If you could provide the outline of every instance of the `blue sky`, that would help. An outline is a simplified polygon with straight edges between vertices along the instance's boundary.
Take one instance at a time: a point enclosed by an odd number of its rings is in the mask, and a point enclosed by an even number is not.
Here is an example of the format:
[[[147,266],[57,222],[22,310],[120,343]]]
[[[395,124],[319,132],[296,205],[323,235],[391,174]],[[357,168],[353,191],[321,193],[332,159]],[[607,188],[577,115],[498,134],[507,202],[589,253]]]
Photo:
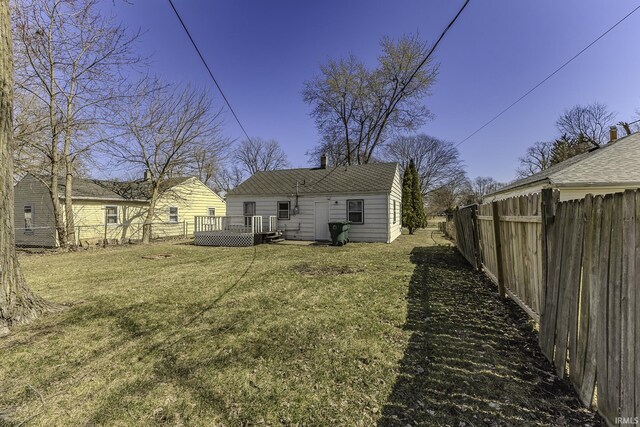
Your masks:
[[[464,2],[448,0],[394,0],[324,1],[173,0],[249,135],[280,141],[294,167],[307,167],[305,152],[319,140],[315,126],[301,97],[302,83],[317,73],[320,64],[351,52],[373,66],[379,53],[379,40],[384,34],[396,38],[405,33],[416,32],[432,43]],[[471,0],[470,4],[434,53],[441,70],[432,92],[424,101],[436,116],[419,131],[454,142],[463,139],[589,43],[639,4],[637,0],[548,0],[526,1],[500,0]],[[600,101],[617,113],[617,120],[632,120],[640,106],[640,15],[638,11],[575,61],[498,120],[459,147],[470,176],[491,176],[503,182],[513,179],[518,157],[535,141],[556,137],[555,120],[569,106]],[[187,81],[210,88],[216,100],[223,103],[166,0],[139,0],[132,3],[116,2],[113,7],[118,19],[131,28],[146,30],[139,48],[152,56],[151,72],[176,82]],[[227,113],[225,131],[228,136],[240,139],[243,134],[231,115]]]

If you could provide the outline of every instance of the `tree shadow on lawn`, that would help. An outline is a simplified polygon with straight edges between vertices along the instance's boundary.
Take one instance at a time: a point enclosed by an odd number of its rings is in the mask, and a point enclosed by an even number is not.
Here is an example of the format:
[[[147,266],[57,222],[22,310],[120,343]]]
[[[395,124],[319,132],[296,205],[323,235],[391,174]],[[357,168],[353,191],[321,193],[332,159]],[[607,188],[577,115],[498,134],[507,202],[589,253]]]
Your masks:
[[[570,383],[555,376],[552,366],[544,357],[538,347],[536,334],[526,314],[511,300],[504,301],[499,298],[495,286],[480,273],[474,271],[451,246],[415,247],[411,254],[411,260],[416,265],[409,289],[407,319],[404,327],[413,333],[400,365],[395,385],[382,412],[378,426],[441,425],[468,426],[526,425],[604,425],[598,416],[582,407]]]

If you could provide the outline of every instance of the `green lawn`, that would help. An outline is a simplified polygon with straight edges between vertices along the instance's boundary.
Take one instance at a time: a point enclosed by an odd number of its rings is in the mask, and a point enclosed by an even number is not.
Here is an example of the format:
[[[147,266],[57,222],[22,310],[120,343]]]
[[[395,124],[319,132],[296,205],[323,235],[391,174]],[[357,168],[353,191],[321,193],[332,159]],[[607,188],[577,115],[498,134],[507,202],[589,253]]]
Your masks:
[[[199,425],[370,425],[376,423],[392,390],[411,332],[405,328],[409,282],[415,267],[409,259],[413,248],[434,243],[430,230],[411,236],[403,236],[392,244],[350,244],[344,247],[263,245],[252,248],[219,248],[166,244],[135,246],[65,254],[25,256],[20,260],[30,287],[49,300],[71,305],[65,312],[46,316],[0,340],[0,424],[61,425],[127,425],[138,424]],[[172,258],[149,260],[143,255],[170,253]]]

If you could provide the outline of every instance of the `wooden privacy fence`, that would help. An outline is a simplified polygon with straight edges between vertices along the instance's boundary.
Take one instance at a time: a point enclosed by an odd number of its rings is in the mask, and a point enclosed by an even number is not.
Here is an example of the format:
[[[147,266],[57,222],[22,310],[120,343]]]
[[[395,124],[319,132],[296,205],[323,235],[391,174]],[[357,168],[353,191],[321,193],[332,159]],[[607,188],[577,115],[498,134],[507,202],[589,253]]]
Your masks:
[[[465,234],[457,245],[466,259],[481,261],[473,265],[482,269],[496,283],[501,294],[511,296],[539,325],[540,347],[547,358],[554,364],[559,378],[568,377],[575,387],[583,403],[589,407],[596,403],[598,410],[610,425],[632,422],[640,415],[640,192],[631,191],[558,203],[558,194],[544,189],[542,193],[508,199],[478,206],[476,216],[469,207],[470,214],[456,215],[456,231]],[[474,247],[479,248],[479,253],[463,253]],[[468,242],[477,238],[477,244]]]
[[[455,240],[457,248],[472,266],[476,269],[480,267],[480,252],[478,244],[478,231],[476,217],[477,205],[472,205],[466,207],[457,209],[454,213],[453,218],[455,226]]]
[[[534,320],[539,321],[543,288],[543,268],[542,245],[543,237],[541,207],[541,196],[536,194],[497,201],[492,203],[480,205],[478,219],[480,234],[481,265],[484,271],[498,286],[501,297],[506,294],[517,302]]]

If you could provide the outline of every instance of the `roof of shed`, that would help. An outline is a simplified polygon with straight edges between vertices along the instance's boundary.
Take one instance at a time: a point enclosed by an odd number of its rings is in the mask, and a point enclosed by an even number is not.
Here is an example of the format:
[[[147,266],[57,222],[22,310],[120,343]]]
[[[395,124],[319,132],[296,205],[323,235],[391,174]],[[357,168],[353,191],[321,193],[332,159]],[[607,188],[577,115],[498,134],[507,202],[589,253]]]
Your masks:
[[[266,171],[258,172],[228,193],[229,196],[242,195],[274,195],[295,194],[297,183],[299,195],[322,194],[336,194],[381,193],[390,192],[396,175],[398,163],[375,163],[360,165],[341,166],[333,168],[308,168]]]
[[[640,133],[634,133],[588,152],[572,157],[545,170],[502,187],[492,194],[498,194],[510,190],[541,182],[564,186],[571,185],[581,186],[632,183],[640,183]]]

